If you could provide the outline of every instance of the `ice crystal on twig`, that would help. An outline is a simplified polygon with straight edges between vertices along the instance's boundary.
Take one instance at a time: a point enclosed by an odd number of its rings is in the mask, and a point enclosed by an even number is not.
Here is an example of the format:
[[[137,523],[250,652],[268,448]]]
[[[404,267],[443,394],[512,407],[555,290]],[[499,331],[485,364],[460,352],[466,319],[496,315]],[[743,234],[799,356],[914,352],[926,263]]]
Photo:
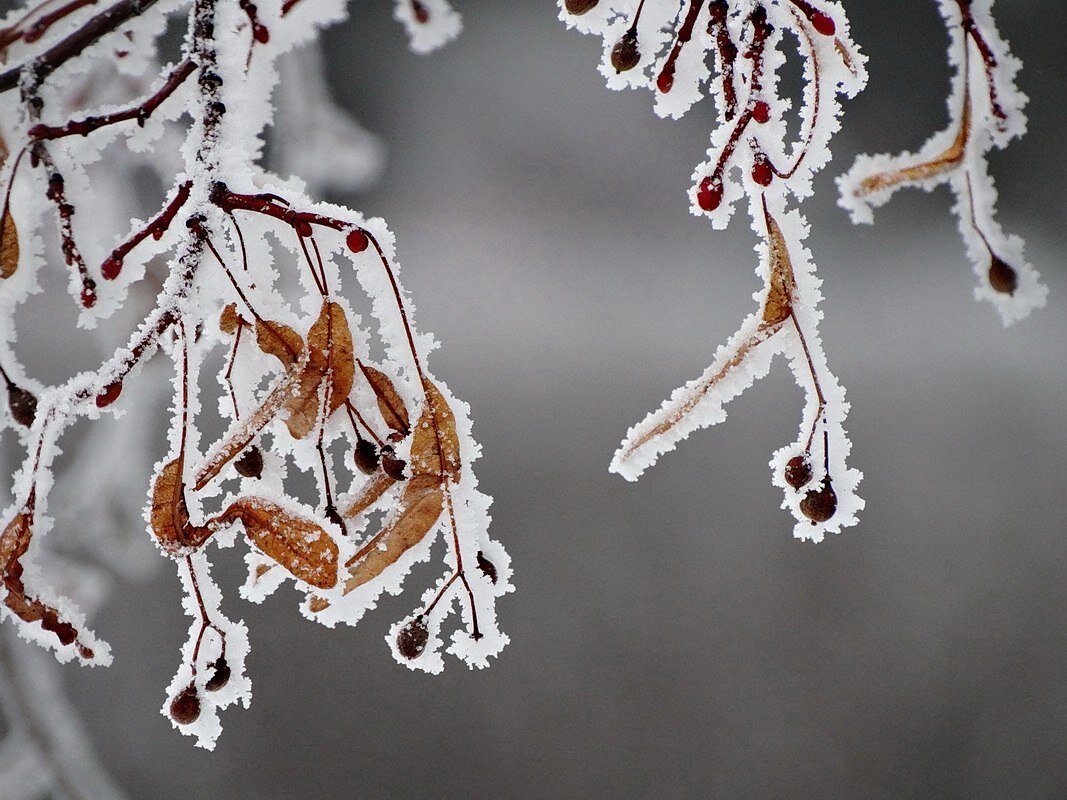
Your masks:
[[[873,209],[887,202],[897,190],[909,185],[929,190],[946,183],[955,195],[953,210],[978,282],[974,295],[993,304],[1005,325],[1018,321],[1045,304],[1047,290],[1035,269],[1025,259],[1022,239],[1004,233],[995,219],[996,192],[987,161],[989,150],[1003,147],[1026,132],[1025,95],[1015,87],[1015,78],[1021,66],[999,34],[991,13],[993,0],[937,0],[950,34],[948,59],[955,71],[948,99],[950,122],[946,129],[930,138],[917,152],[894,155],[860,155],[850,170],[838,179],[841,206],[849,211],[853,222],[873,223]]]
[[[851,97],[866,84],[865,59],[850,38],[848,23],[840,3],[799,0],[684,0],[561,0],[561,18],[580,30],[604,37],[601,70],[611,88],[644,87],[653,91],[657,114],[679,118],[707,91],[715,102],[718,125],[712,134],[707,161],[696,168],[690,195],[692,213],[708,218],[715,228],[726,228],[738,202],[745,202],[757,237],[761,290],[754,295],[759,307],[719,351],[704,374],[676,390],[663,406],[629,431],[610,467],[631,481],[693,431],[725,420],[724,405],[766,373],[775,354],[784,354],[807,397],[799,437],[772,457],[773,481],[785,491],[783,504],[796,518],[795,535],[815,540],[853,524],[864,502],[854,494],[861,474],[845,465],[850,446],[843,425],[848,406],[842,388],[828,368],[818,333],[820,283],[803,242],[808,232],[804,219],[787,203],[810,195],[813,174],[830,160],[829,140],[839,127],[839,96]],[[791,140],[785,121],[793,105],[778,89],[778,71],[785,62],[783,39],[787,32],[794,38],[803,64],[804,96],[798,109],[799,139]]]

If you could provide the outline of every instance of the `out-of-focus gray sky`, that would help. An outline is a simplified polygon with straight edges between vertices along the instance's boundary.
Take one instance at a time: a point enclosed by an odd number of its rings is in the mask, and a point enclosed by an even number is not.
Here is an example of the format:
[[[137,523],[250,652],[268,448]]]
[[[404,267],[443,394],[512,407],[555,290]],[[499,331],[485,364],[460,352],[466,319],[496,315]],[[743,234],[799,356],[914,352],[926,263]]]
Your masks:
[[[390,160],[377,190],[341,200],[390,222],[421,325],[442,340],[433,368],[469,404],[484,455],[475,469],[495,501],[493,531],[514,557],[517,589],[498,608],[512,643],[489,671],[473,673],[454,662],[436,679],[396,667],[382,639],[390,623],[411,608],[416,588],[367,616],[356,629],[327,630],[302,620],[285,590],[259,608],[238,600],[239,558],[222,555],[229,606],[251,628],[254,706],[227,712],[217,752],[198,752],[157,713],[186,629],[170,565],[149,581],[124,584],[95,625],[116,651],[109,670],[65,669],[66,684],[108,766],[133,797],[674,798],[1054,798],[1067,794],[1067,532],[1067,389],[1063,98],[1067,96],[1066,11],[1052,0],[997,4],[1000,30],[1026,64],[1019,83],[1030,97],[1030,134],[993,158],[1004,228],[1021,234],[1051,290],[1049,307],[1009,330],[971,296],[973,280],[943,191],[899,193],[870,227],[854,228],[836,205],[834,178],[858,153],[914,149],[945,123],[946,35],[933,3],[847,2],[855,38],[870,57],[871,86],[848,106],[835,157],[805,208],[814,232],[808,242],[825,283],[823,345],[853,404],[848,424],[868,506],[858,527],[816,546],[795,541],[766,463],[773,450],[794,438],[802,398],[783,363],[731,405],[727,423],[695,435],[633,486],[605,471],[625,429],[694,374],[752,308],[754,241],[743,219],[722,233],[687,215],[685,190],[706,145],[711,110],[698,106],[681,123],[656,119],[648,93],[609,93],[595,69],[600,45],[557,22],[554,2],[456,0],[467,24],[460,41],[430,58],[411,56],[384,0],[355,3],[351,22],[327,33],[337,97],[386,142]],[[410,577],[412,588],[436,574],[436,565]]]

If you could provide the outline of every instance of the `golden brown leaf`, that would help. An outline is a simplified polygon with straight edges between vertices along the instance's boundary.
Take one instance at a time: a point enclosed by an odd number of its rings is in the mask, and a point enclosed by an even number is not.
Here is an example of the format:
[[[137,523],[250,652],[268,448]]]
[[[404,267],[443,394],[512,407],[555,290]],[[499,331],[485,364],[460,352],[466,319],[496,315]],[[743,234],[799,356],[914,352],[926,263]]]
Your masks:
[[[406,437],[410,430],[408,411],[393,382],[386,374],[361,362],[359,366],[376,397],[379,410],[384,421],[392,430]]]
[[[305,347],[303,337],[292,328],[282,323],[268,320],[257,319],[255,326],[257,344],[263,352],[276,357],[286,369],[291,369],[297,365],[303,355]]]
[[[198,547],[212,534],[208,528],[192,526],[189,521],[188,507],[185,498],[185,488],[183,476],[184,459],[180,457],[167,463],[161,471],[154,484],[150,519],[152,531],[165,552],[175,554],[187,547]]]
[[[444,397],[433,383],[424,378],[423,383],[425,398],[420,416],[415,426],[410,453],[411,475],[416,476],[433,476],[442,482],[447,478],[455,482],[459,480],[461,469],[458,436],[452,411]]]
[[[285,404],[289,414],[286,422],[292,436],[298,439],[308,435],[317,426],[322,410],[321,384],[326,380],[327,416],[331,414],[345,402],[351,391],[355,371],[352,338],[344,310],[337,303],[325,300],[320,315],[307,334],[308,358],[292,398]]]
[[[16,224],[5,199],[0,226],[0,279],[10,278],[17,271],[20,249],[19,251],[18,233]],[[6,161],[8,152],[5,142],[0,137],[0,169]]]
[[[952,145],[931,161],[895,170],[878,173],[864,179],[854,194],[859,197],[903,183],[919,181],[951,171],[960,164],[965,154],[967,142],[970,134],[970,94],[965,92],[960,128]]]
[[[334,541],[317,522],[294,513],[264,498],[246,497],[236,500],[223,514],[211,521],[213,526],[217,523],[229,524],[237,520],[243,522],[248,537],[262,552],[299,579],[320,589],[328,589],[337,584],[338,548]]]
[[[387,522],[381,531],[369,540],[345,565],[350,571],[343,590],[346,594],[377,577],[388,567],[397,561],[403,554],[416,545],[433,529],[444,508],[444,490],[438,478],[426,475],[412,477],[406,484],[399,513]]]
[[[223,310],[220,316],[219,326],[221,331],[228,334],[234,334],[240,324],[246,324],[246,322],[237,311],[236,303],[230,302]]]
[[[769,288],[763,311],[761,328],[768,328],[779,324],[788,318],[792,310],[793,296],[796,286],[793,269],[785,238],[779,226],[772,216],[764,209],[765,218],[768,232],[769,258]]]
[[[361,514],[375,504],[396,481],[383,471],[379,470],[365,482],[357,496],[353,499],[348,507],[341,511],[342,516],[346,518],[352,518]]]

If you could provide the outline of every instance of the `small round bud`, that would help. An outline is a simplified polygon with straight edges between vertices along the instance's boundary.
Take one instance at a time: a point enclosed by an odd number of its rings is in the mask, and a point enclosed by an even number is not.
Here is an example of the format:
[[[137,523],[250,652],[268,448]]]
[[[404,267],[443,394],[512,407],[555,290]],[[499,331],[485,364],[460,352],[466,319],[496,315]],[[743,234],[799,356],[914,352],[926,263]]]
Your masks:
[[[598,4],[598,0],[566,0],[565,5],[567,12],[573,15],[583,15],[593,8]]]
[[[384,472],[391,478],[397,481],[405,480],[404,472],[406,467],[406,462],[396,456],[391,446],[387,445],[381,449],[381,465]]]
[[[359,254],[368,248],[369,244],[369,238],[365,232],[357,229],[350,232],[346,238],[346,243],[349,250],[353,253]]]
[[[180,725],[189,725],[197,720],[201,711],[201,702],[195,685],[191,683],[172,700],[169,709],[170,716]]]
[[[613,48],[610,57],[611,63],[618,74],[632,69],[640,62],[641,55],[637,43],[637,36],[635,31],[629,29],[618,41]]]
[[[712,212],[720,205],[723,197],[723,188],[721,182],[715,182],[711,176],[703,178],[699,186],[696,199],[698,204],[701,209],[707,212]]]
[[[205,685],[206,690],[214,692],[220,690],[228,683],[231,676],[231,670],[226,660],[222,655],[208,666],[212,671],[212,676]]]
[[[95,291],[95,284],[91,281],[87,281],[81,292],[80,297],[83,307],[87,308],[91,308],[96,305],[97,295]]]
[[[416,21],[420,24],[426,24],[429,20],[430,17],[429,12],[423,3],[418,0],[412,0],[413,13]]]
[[[823,481],[820,489],[809,491],[802,500],[800,504],[800,511],[815,524],[825,522],[832,518],[837,509],[837,497],[827,476]]]
[[[243,455],[234,464],[235,469],[242,477],[260,479],[264,463],[262,452],[257,446],[253,445],[247,449]]]
[[[1000,258],[994,255],[988,273],[989,282],[994,290],[1003,294],[1013,295],[1018,286],[1018,276],[1015,270]]]
[[[429,631],[423,616],[419,615],[403,627],[397,634],[396,643],[398,651],[405,659],[412,660],[419,657],[425,650],[429,637]]]
[[[109,280],[113,280],[118,277],[123,266],[123,260],[113,255],[105,260],[101,267],[101,273],[104,279]]]
[[[379,457],[378,450],[374,443],[365,439],[360,439],[356,445],[353,456],[356,468],[365,474],[371,474],[377,471],[379,464]]]
[[[764,124],[768,122],[770,117],[770,106],[766,101],[760,100],[752,106],[752,117],[758,124]]]
[[[810,18],[812,24],[816,31],[821,34],[826,36],[830,36],[834,35],[836,28],[834,21],[829,15],[817,10]]]
[[[96,396],[95,401],[98,408],[104,408],[110,405],[116,401],[122,392],[123,384],[120,379],[106,386],[102,392]]]
[[[809,460],[806,455],[798,455],[793,457],[787,462],[784,472],[784,477],[787,484],[791,486],[794,490],[798,490],[809,483],[812,479],[813,475],[813,471]]]
[[[767,158],[762,154],[757,154],[754,161],[751,174],[754,181],[758,184],[765,187],[770,185],[773,180],[773,171]]]
[[[38,402],[36,396],[27,390],[12,383],[8,385],[8,402],[10,411],[15,421],[26,427],[31,427],[35,420]]]

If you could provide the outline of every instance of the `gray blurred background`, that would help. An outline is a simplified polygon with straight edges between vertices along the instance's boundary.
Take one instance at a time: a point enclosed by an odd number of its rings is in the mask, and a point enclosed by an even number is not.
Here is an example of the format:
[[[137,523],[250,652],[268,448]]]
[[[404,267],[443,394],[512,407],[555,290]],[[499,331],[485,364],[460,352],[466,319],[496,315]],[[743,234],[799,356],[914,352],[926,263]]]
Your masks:
[[[349,629],[328,630],[302,620],[285,589],[259,608],[238,599],[239,551],[222,551],[219,572],[232,614],[250,624],[252,709],[226,711],[217,752],[199,752],[158,713],[186,629],[176,577],[167,563],[150,579],[124,582],[97,617],[96,630],[115,646],[109,670],[63,669],[65,687],[112,777],[134,798],[766,798],[1067,798],[1067,474],[1067,286],[1063,259],[1067,165],[1063,147],[1067,14],[1062,2],[1001,1],[996,10],[1001,31],[1025,64],[1019,84],[1030,97],[1030,134],[993,158],[1003,227],[1022,236],[1051,290],[1049,307],[1005,331],[991,308],[972,300],[973,277],[949,211],[948,191],[900,193],[868,227],[853,227],[837,207],[834,180],[858,153],[913,149],[945,124],[946,34],[933,2],[847,1],[855,38],[870,58],[870,87],[848,107],[833,161],[804,208],[814,230],[808,243],[825,281],[823,345],[853,405],[848,422],[867,506],[859,526],[816,546],[795,540],[766,463],[774,449],[794,439],[803,399],[784,363],[732,404],[726,424],[696,434],[633,486],[605,468],[625,429],[707,364],[714,350],[753,308],[754,239],[742,217],[725,233],[687,215],[685,190],[706,146],[711,110],[699,105],[681,123],[657,119],[648,92],[609,93],[597,71],[599,41],[564,29],[550,0],[456,0],[467,26],[459,41],[429,58],[412,56],[385,0],[363,0],[347,24],[326,33],[336,97],[387,144],[388,165],[375,191],[333,198],[390,221],[421,326],[443,341],[432,368],[469,404],[484,455],[475,470],[495,501],[493,531],[513,555],[517,592],[499,602],[500,622],[513,641],[490,670],[474,673],[452,660],[438,678],[411,673],[394,663],[381,637],[438,571],[436,563],[409,577],[409,590]]]

